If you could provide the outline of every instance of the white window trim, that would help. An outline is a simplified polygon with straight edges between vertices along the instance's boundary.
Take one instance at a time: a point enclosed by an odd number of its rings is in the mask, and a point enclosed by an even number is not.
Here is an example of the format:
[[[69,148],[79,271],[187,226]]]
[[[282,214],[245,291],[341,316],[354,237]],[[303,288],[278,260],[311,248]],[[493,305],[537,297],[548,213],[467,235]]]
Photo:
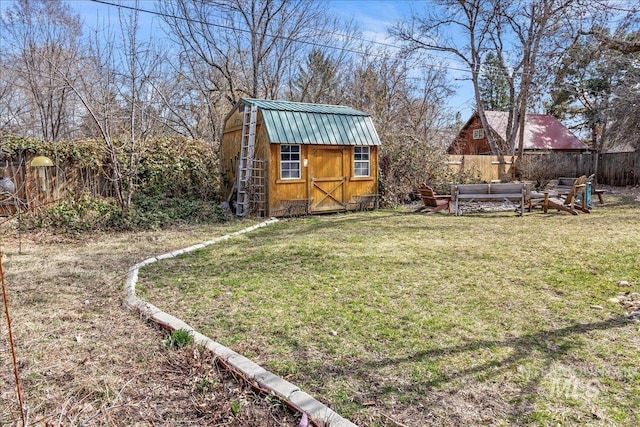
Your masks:
[[[371,153],[370,147],[366,146],[361,147],[354,147],[354,177],[370,177],[371,173],[371,163],[370,159]],[[355,156],[356,156],[356,149],[366,149],[367,159],[365,160],[356,160]],[[357,164],[366,164],[367,168],[367,175],[358,174]]]
[[[280,147],[280,180],[297,180],[301,179],[301,150],[300,145],[296,144],[281,144]],[[282,146],[294,147],[298,147],[298,160],[282,160]],[[284,177],[283,174],[284,171],[283,166],[285,164],[297,164],[298,168],[297,169],[298,173],[298,177],[290,177],[292,176]]]
[[[473,132],[472,137],[474,140],[477,139],[483,139],[485,135],[484,134],[484,129],[480,128],[481,129],[474,129]]]

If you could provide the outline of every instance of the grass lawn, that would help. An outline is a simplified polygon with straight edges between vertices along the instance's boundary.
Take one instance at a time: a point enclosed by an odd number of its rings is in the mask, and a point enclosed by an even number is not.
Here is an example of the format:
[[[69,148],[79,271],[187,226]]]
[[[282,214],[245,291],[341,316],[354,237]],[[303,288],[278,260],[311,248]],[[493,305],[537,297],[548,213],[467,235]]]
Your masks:
[[[137,290],[142,298],[186,321],[199,331],[241,353],[305,390],[360,426],[427,425],[640,425],[640,324],[629,320],[623,307],[607,300],[623,292],[640,292],[640,204],[628,197],[607,197],[607,204],[577,217],[564,213],[526,213],[523,219],[512,212],[475,214],[459,217],[443,214],[427,215],[398,210],[308,217],[281,222],[180,257],[143,268]],[[624,279],[631,287],[616,285]]]

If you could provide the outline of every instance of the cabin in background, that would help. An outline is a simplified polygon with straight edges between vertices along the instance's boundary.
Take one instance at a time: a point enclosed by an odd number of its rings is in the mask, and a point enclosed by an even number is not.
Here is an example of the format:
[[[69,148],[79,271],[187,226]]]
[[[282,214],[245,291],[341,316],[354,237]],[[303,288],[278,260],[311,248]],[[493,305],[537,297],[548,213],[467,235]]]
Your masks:
[[[239,216],[285,216],[373,208],[377,206],[378,181],[378,149],[382,145],[369,115],[345,106],[326,105],[252,99],[241,99],[226,117],[221,146],[221,163],[222,191]]]
[[[579,153],[589,151],[589,147],[566,128],[561,122],[551,115],[535,114],[527,114],[525,118],[524,139],[524,153],[531,153],[550,152]],[[459,155],[497,155],[491,149],[480,120],[478,113],[474,112],[447,150],[448,154]],[[500,142],[505,142],[508,116],[508,112],[492,111],[485,111],[486,116],[490,130]]]

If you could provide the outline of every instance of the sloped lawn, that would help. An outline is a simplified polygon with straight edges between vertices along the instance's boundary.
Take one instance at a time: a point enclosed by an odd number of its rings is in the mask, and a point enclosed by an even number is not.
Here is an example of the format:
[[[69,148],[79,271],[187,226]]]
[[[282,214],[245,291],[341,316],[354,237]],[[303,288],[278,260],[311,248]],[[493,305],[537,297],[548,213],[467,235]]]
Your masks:
[[[444,214],[427,215],[398,210],[309,217],[285,221],[172,260],[165,260],[141,270],[138,295],[302,388],[360,426],[425,425],[640,425],[640,324],[627,319],[624,307],[607,300],[625,292],[640,292],[640,207],[632,198],[608,197],[606,206],[597,206],[591,215],[532,212],[521,218],[514,213],[488,213],[456,217]],[[618,281],[628,281],[629,287],[618,286]]]

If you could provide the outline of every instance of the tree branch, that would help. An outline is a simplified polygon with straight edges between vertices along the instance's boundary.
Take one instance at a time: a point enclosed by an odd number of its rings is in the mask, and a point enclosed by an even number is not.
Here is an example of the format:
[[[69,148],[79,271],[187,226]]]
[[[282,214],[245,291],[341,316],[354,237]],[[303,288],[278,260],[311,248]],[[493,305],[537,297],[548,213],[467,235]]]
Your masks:
[[[598,31],[580,31],[580,34],[585,35],[590,35],[597,39],[604,48],[617,51],[625,55],[640,52],[640,41],[632,41],[622,40],[609,36]]]

